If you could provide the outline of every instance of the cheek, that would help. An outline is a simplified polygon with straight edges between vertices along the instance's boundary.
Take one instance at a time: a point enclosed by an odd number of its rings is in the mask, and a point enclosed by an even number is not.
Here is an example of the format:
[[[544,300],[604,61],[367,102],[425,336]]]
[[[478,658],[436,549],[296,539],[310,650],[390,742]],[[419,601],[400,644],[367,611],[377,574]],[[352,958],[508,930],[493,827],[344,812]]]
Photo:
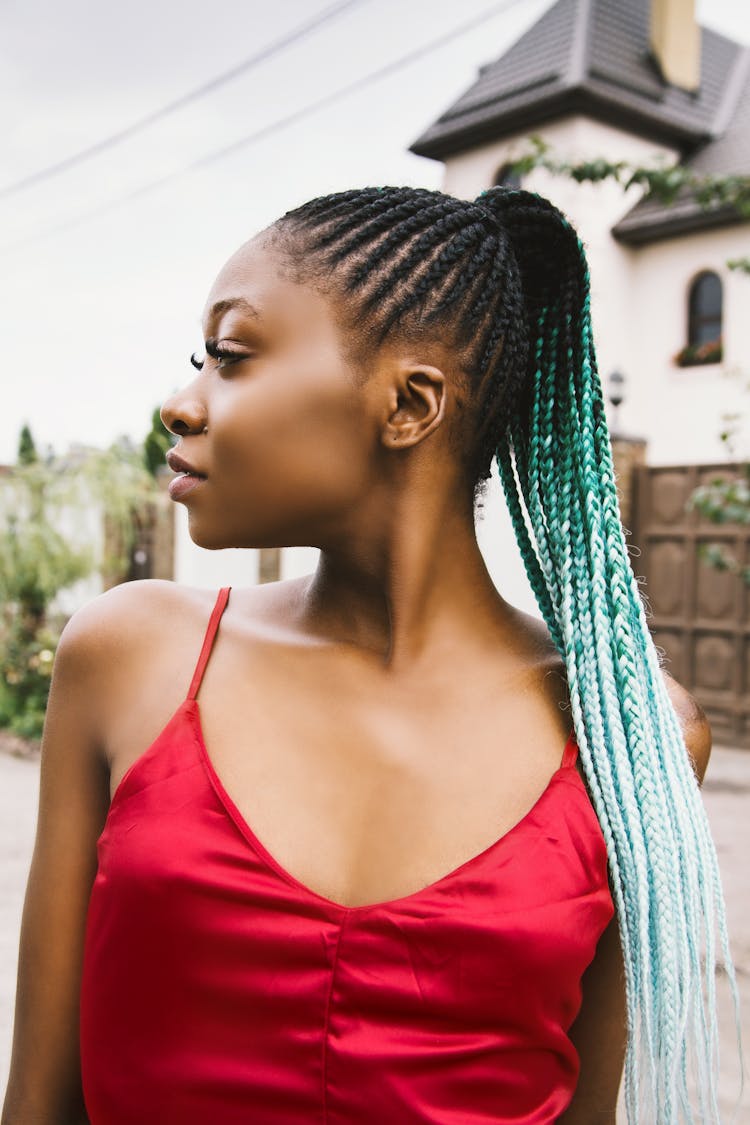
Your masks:
[[[374,433],[363,412],[361,399],[337,386],[327,391],[316,386],[314,395],[299,391],[253,394],[250,386],[242,404],[215,418],[213,458],[214,468],[249,499],[251,495],[268,507],[274,505],[283,510],[330,510],[356,499],[367,486],[372,469]]]

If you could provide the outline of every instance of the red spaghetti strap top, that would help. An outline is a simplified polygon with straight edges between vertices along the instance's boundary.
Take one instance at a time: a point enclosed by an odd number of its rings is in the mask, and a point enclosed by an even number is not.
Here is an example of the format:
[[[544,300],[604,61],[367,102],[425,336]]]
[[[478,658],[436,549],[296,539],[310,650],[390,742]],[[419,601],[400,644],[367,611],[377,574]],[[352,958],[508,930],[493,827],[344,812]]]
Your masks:
[[[210,655],[221,618],[229,598],[230,587],[225,587],[220,590],[210,616],[200,652],[187,695],[186,700],[191,702],[196,699]]]
[[[535,804],[517,824],[483,851],[425,888],[391,901],[347,908],[311,890],[280,865],[257,838],[217,776],[205,748],[196,697],[230,590],[220,590],[187,697],[150,747],[130,766],[117,787],[97,847],[98,864],[86,915],[80,1006],[81,1074],[90,1125],[416,1125],[513,1125],[555,1122],[573,1098],[579,1071],[579,1059],[568,1033],[581,1004],[581,978],[613,913],[602,832],[575,763],[577,748],[571,731],[560,766]]]

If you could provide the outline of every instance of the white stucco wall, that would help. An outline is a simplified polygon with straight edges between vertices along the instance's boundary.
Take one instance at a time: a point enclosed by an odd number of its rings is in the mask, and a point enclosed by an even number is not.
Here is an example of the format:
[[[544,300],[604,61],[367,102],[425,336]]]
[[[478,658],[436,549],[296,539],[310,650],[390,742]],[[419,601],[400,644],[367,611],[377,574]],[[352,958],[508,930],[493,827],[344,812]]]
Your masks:
[[[648,439],[648,462],[655,465],[726,460],[733,457],[718,437],[723,427],[722,413],[738,411],[747,415],[750,405],[747,383],[750,378],[750,277],[725,265],[732,258],[750,255],[750,224],[683,236],[645,247],[636,252],[632,298],[633,331],[623,368],[629,376],[621,416],[624,429],[641,433]],[[674,364],[673,356],[687,341],[687,294],[692,279],[703,269],[715,270],[722,280],[724,361],[720,364],[681,368]],[[748,437],[738,434],[737,455],[750,455]]]

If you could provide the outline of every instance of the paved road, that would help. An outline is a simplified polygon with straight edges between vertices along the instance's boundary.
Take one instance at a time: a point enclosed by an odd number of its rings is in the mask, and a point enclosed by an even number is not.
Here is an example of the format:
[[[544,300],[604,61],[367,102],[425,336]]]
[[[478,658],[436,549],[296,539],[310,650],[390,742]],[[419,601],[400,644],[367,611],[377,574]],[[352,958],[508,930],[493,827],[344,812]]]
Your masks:
[[[9,1062],[22,903],[31,856],[37,813],[39,766],[37,760],[18,759],[0,752],[0,1105],[6,1088]],[[715,839],[724,883],[733,949],[743,1000],[743,1032],[746,1045],[745,1056],[750,1061],[750,899],[747,871],[750,852],[750,753],[716,746],[713,751],[704,789],[705,800]],[[723,1058],[733,1060],[733,1024],[725,982],[719,981],[719,988],[723,1001],[721,1016]],[[727,1066],[726,1080],[722,1090],[723,1121],[731,1122],[730,1110],[736,1091],[736,1073]],[[748,1085],[735,1125],[750,1125],[750,1074]]]

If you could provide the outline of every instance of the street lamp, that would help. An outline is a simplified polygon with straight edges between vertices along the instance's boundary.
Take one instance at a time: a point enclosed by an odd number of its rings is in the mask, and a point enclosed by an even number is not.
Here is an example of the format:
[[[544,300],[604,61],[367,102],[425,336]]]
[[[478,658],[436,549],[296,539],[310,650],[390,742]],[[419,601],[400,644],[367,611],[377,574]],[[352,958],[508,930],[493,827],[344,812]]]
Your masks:
[[[613,435],[617,434],[619,415],[619,408],[624,400],[624,391],[625,377],[619,370],[613,370],[608,377],[608,400],[613,409],[611,430]]]

